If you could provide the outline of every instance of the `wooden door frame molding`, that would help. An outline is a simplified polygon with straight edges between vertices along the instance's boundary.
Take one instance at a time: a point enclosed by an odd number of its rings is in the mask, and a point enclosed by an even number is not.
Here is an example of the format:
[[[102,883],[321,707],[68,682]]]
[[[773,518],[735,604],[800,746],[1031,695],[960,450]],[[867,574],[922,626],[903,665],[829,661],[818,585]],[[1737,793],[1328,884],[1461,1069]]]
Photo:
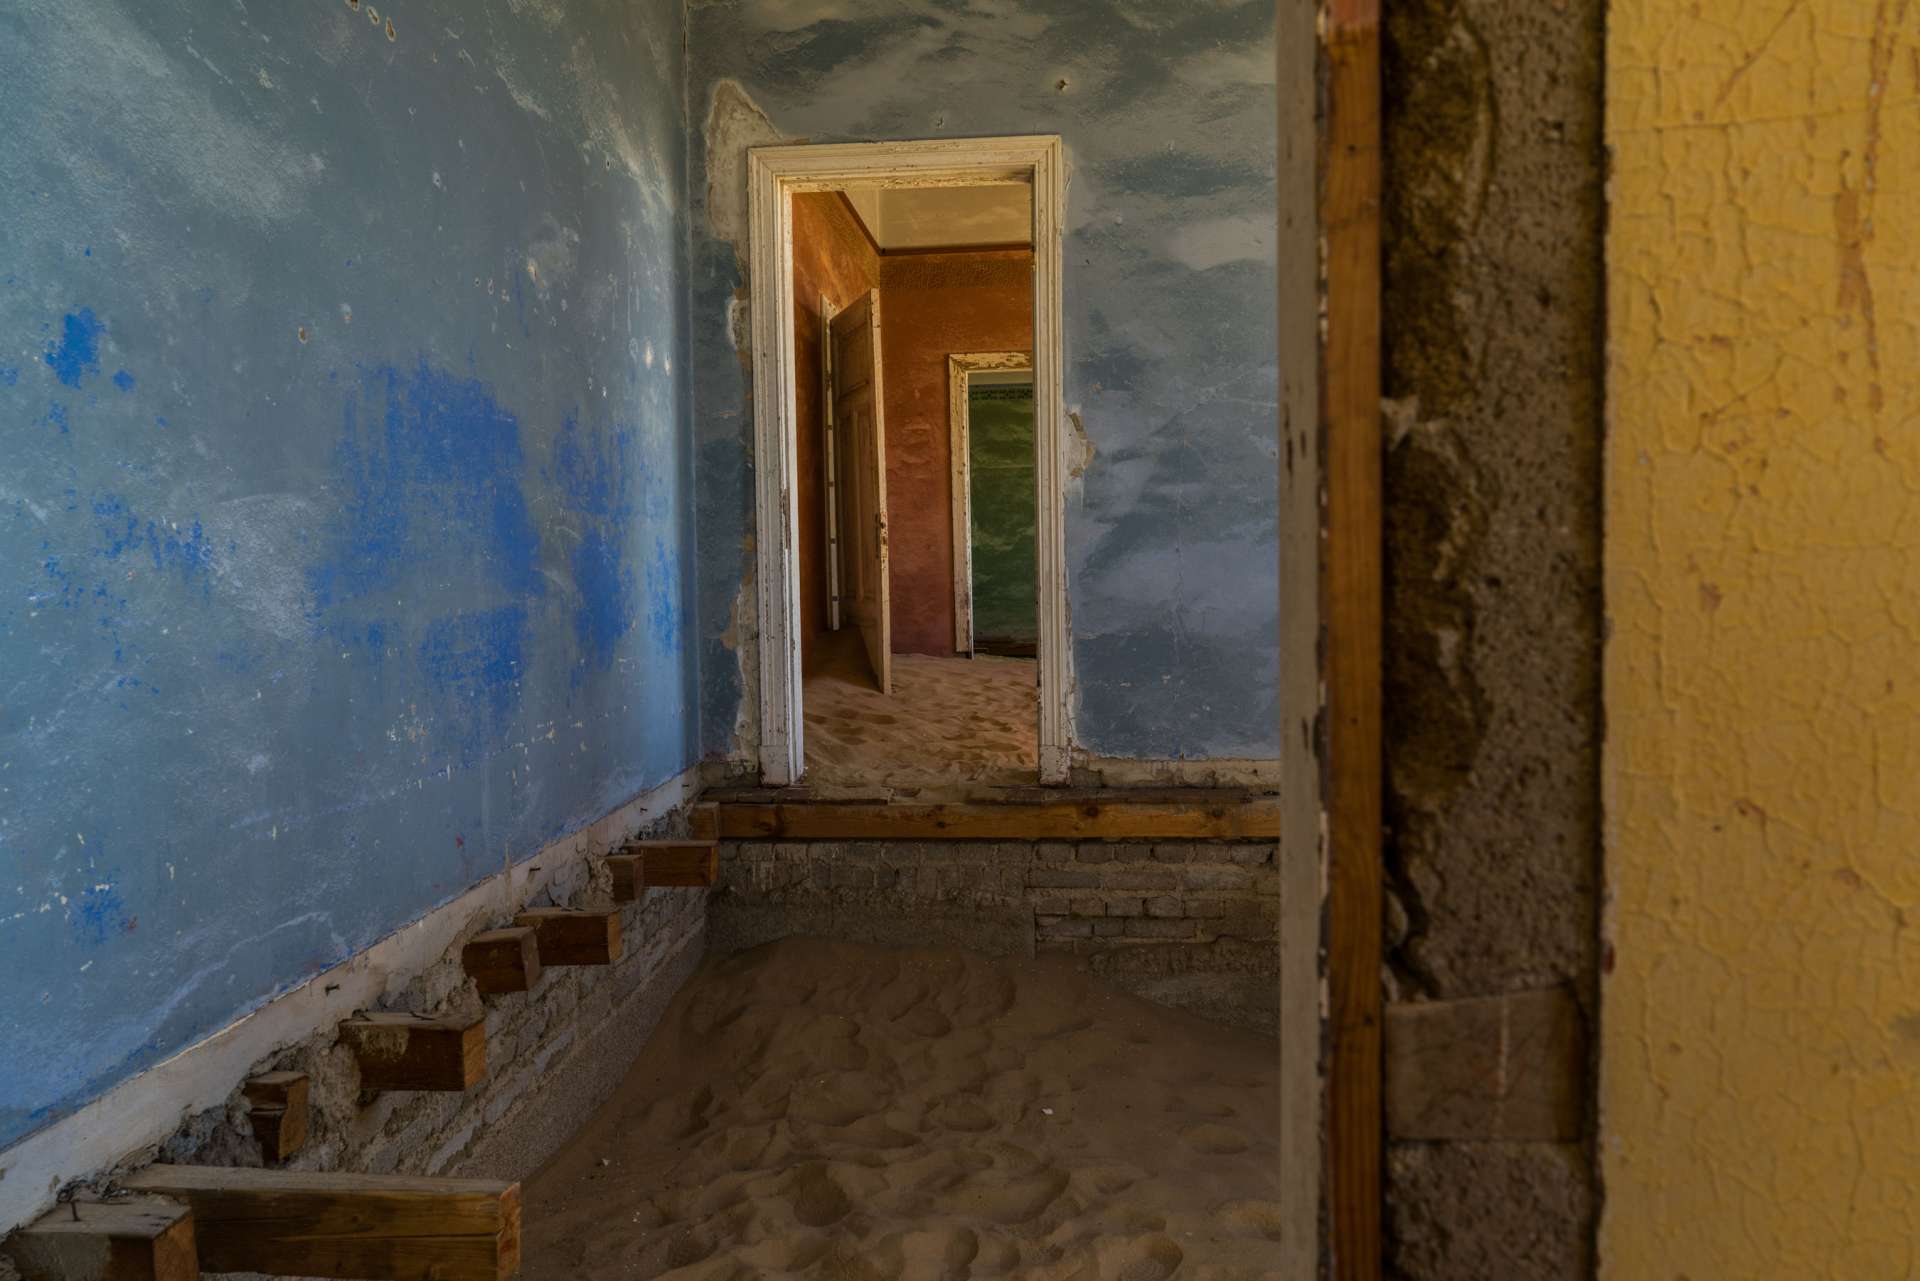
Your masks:
[[[971,655],[974,650],[971,529],[969,380],[974,373],[1032,370],[1032,356],[1025,351],[950,353],[948,359],[949,431],[951,462],[951,494],[956,652]]]
[[[1036,411],[1039,613],[1039,776],[1042,783],[1066,783],[1072,746],[1071,661],[1064,534],[1065,416],[1062,375],[1062,288],[1065,167],[1062,141],[1056,134],[1011,137],[757,147],[748,151],[755,463],[760,711],[759,755],[762,781],[773,786],[794,783],[804,772],[800,605],[795,461],[796,374],[794,315],[792,195],[806,191],[837,190],[851,185],[910,187],[1013,184],[1031,187],[1034,207],[1034,296],[1033,359]]]
[[[1319,88],[1314,193],[1321,254],[1317,408],[1318,460],[1324,495],[1317,575],[1324,697],[1319,748],[1325,827],[1325,998],[1323,1061],[1325,1264],[1333,1281],[1379,1281],[1384,1253],[1383,1001],[1384,911],[1383,591],[1382,276],[1383,110],[1380,0],[1281,0],[1282,44],[1289,30],[1320,33],[1300,38],[1316,55],[1306,86]]]

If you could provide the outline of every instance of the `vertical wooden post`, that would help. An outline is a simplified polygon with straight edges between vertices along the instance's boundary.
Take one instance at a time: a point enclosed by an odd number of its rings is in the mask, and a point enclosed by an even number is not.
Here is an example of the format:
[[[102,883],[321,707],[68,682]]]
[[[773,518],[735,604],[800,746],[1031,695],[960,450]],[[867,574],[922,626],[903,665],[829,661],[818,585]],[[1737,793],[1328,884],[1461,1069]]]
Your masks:
[[[1330,1012],[1327,1076],[1328,1208],[1335,1281],[1376,1281],[1381,1276],[1383,1215],[1382,1034],[1383,856],[1382,652],[1381,209],[1382,165],[1379,0],[1326,0],[1324,35],[1325,115],[1320,198],[1326,297],[1322,385],[1327,477],[1323,585],[1326,656],[1329,853],[1328,971]]]

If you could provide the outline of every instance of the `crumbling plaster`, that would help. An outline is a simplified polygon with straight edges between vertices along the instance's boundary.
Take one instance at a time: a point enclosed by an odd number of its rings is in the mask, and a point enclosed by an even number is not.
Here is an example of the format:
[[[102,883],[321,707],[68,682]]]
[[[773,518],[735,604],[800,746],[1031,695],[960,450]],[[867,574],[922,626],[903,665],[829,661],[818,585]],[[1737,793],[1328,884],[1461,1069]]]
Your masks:
[[[1920,238],[1920,13],[1909,0],[1704,0],[1688,6],[1621,0],[1610,9],[1607,110],[1613,164],[1608,276],[1610,421],[1607,461],[1606,862],[1609,900],[1600,1103],[1606,1210],[1598,1244],[1603,1278],[1867,1278],[1911,1275],[1920,1216],[1913,1075],[1920,1058],[1920,937],[1909,930],[1920,895],[1916,774],[1920,772],[1920,505],[1920,392],[1911,375],[1920,302],[1913,247]]]
[[[1386,634],[1390,1000],[1461,999],[1567,983],[1591,1015],[1596,949],[1601,393],[1601,4],[1594,0],[1516,6],[1480,0],[1403,0],[1387,6],[1385,82]],[[1570,1278],[1588,1275],[1595,1189],[1585,1144],[1396,1143],[1388,1163],[1389,1265],[1403,1278]]]

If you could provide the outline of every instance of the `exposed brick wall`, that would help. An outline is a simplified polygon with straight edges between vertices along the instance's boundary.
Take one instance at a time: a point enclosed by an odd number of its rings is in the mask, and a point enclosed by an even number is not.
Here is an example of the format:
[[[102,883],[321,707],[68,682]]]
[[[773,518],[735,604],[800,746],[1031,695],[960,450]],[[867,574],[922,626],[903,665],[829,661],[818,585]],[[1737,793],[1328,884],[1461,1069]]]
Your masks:
[[[436,1014],[472,1011],[485,1004],[488,1070],[485,1081],[466,1093],[388,1092],[362,1100],[356,1060],[329,1029],[257,1066],[260,1071],[284,1069],[306,1072],[311,1078],[311,1133],[307,1144],[285,1168],[525,1178],[575,1132],[614,1090],[676,992],[704,955],[706,892],[656,889],[622,910],[623,954],[611,967],[549,967],[530,993],[478,997],[459,965],[458,950],[391,997],[381,1008]],[[199,1115],[157,1153],[159,1159],[200,1164],[258,1166],[262,1163],[238,1089],[223,1107]],[[605,872],[595,863],[591,885],[575,897],[578,905],[607,903]],[[505,922],[474,922],[472,933]]]
[[[1229,1023],[1271,1029],[1276,1026],[1278,876],[1271,844],[1218,843],[763,841],[722,844],[720,883],[711,904],[709,928],[715,952],[725,953],[799,933],[863,942],[964,947],[1002,955],[1066,954],[1125,989]]]

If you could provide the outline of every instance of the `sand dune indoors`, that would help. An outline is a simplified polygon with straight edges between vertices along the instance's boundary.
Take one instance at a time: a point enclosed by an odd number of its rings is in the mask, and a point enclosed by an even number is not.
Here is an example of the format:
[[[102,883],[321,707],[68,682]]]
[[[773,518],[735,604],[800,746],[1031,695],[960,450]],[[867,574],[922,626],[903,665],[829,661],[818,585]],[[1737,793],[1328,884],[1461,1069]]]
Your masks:
[[[721,1281],[759,1277],[846,1279],[1029,1277],[1073,1281],[1274,1277],[1276,1058],[1273,1042],[1122,995],[1057,959],[1023,963],[934,950],[906,951],[790,939],[708,966],[684,989],[616,1095],[527,1186],[526,1276],[530,1279]]]

